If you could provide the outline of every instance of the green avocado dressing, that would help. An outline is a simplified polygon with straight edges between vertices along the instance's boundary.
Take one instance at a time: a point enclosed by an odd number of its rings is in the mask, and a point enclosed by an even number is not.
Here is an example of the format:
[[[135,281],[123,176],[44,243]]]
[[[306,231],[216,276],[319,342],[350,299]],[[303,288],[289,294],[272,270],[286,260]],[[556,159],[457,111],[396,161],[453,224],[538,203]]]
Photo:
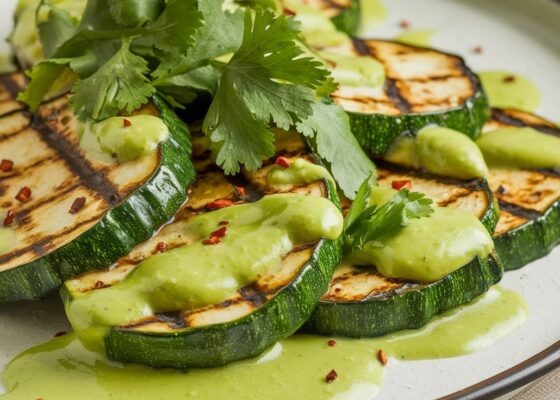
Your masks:
[[[109,361],[99,354],[86,350],[72,334],[57,338],[24,352],[12,361],[3,373],[3,382],[10,393],[0,396],[6,400],[52,399],[63,400],[94,400],[105,398],[116,400],[143,400],[147,399],[178,400],[190,399],[209,400],[229,398],[251,400],[256,399],[285,400],[287,395],[295,399],[371,400],[379,390],[384,372],[391,374],[391,360],[386,368],[381,367],[375,356],[382,348],[390,357],[408,360],[450,357],[474,352],[490,345],[520,326],[527,318],[527,305],[520,296],[511,291],[496,287],[469,305],[460,307],[435,318],[431,323],[422,329],[405,331],[382,338],[357,340],[336,338],[336,348],[326,345],[329,338],[306,335],[295,335],[278,343],[259,357],[212,369],[194,369],[187,372],[171,370],[157,370],[135,365],[126,365]],[[339,377],[329,385],[325,381],[325,377],[333,368]]]
[[[79,129],[80,145],[98,159],[109,162],[114,157],[120,162],[128,162],[148,155],[156,150],[159,143],[164,142],[169,137],[169,129],[160,117],[148,115],[138,115],[126,117],[114,117],[98,122],[90,122],[82,124]],[[125,121],[128,121],[129,126],[125,126]]]
[[[395,39],[396,40],[404,44],[421,47],[430,47],[432,38],[436,31],[432,29],[420,29],[418,30],[409,30],[397,36]]]
[[[486,258],[494,247],[492,238],[480,221],[469,212],[454,208],[435,207],[432,216],[418,219],[411,219],[409,225],[394,235],[380,238],[379,242],[368,243],[361,249],[355,248],[348,256],[348,261],[356,265],[374,265],[381,274],[389,277],[407,279],[422,282],[434,282],[469,263],[476,257]],[[371,197],[370,204],[382,205],[392,198],[396,191],[385,187],[373,187]]]
[[[291,184],[302,184],[314,182],[326,178],[335,186],[334,180],[327,169],[319,165],[313,163],[301,158],[292,161],[287,169],[280,166],[275,166],[269,171],[267,179],[269,184],[273,186],[279,186]]]
[[[17,237],[15,233],[12,229],[6,228],[0,228],[0,254],[6,253],[15,247],[17,243]]]
[[[541,96],[538,87],[530,80],[518,74],[505,71],[483,71],[478,74],[481,80],[484,89],[488,97],[492,107],[507,108],[513,108],[526,111],[535,111],[541,102]]]
[[[387,161],[406,166],[424,169],[435,174],[463,179],[470,179],[488,176],[488,170],[483,155],[475,143],[465,135],[457,131],[440,127],[426,127],[418,132],[415,137],[403,136],[396,140],[384,157]]]
[[[385,80],[385,68],[380,62],[370,56],[354,55],[343,55],[327,51],[319,51],[318,53],[321,58],[326,61],[336,82],[343,86],[362,87],[378,87],[382,86]]]
[[[44,57],[41,43],[39,37],[36,21],[36,10],[41,0],[19,0],[15,13],[16,23],[10,39],[18,59],[24,66],[32,66],[42,61]],[[47,2],[53,6],[68,12],[72,16],[76,18],[81,17],[86,5],[86,0],[51,0]],[[46,9],[39,16],[41,21],[47,18]]]
[[[111,287],[86,293],[65,304],[67,315],[78,337],[88,348],[102,351],[104,337],[111,326],[126,324],[156,312],[162,312],[192,309],[220,302],[233,295],[239,289],[280,264],[282,258],[297,246],[315,241],[323,237],[333,240],[338,238],[342,230],[342,215],[335,205],[325,198],[292,194],[280,194],[265,197],[255,203],[230,207],[196,216],[186,222],[183,228],[183,237],[188,239],[190,244],[150,257],[143,262],[121,282]],[[227,233],[220,243],[208,246],[202,242],[221,227],[219,221],[228,221]]]
[[[522,168],[526,169],[549,168],[560,167],[560,138],[540,132],[532,128],[506,128],[493,131],[483,135],[476,142],[481,150],[488,165],[492,167],[503,168]]]

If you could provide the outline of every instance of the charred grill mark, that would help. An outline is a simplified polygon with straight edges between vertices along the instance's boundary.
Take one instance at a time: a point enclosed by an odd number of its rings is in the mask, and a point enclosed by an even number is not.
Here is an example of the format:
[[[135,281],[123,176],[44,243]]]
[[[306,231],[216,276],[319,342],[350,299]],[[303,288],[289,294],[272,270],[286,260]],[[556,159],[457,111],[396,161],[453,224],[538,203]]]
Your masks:
[[[353,38],[353,45],[358,54],[363,55],[375,57],[374,56],[370,50],[370,49],[363,40]]]
[[[163,322],[168,324],[170,328],[175,329],[179,329],[186,328],[187,324],[180,312],[168,312],[164,313],[155,313],[155,317],[158,322]]]
[[[451,196],[446,200],[437,202],[439,207],[446,207],[462,198],[470,196],[473,193],[470,191],[464,191],[466,192],[457,193]]]
[[[46,251],[51,248],[50,246],[53,241],[57,238],[71,234],[74,231],[81,228],[83,226],[89,224],[98,220],[100,218],[97,216],[84,221],[83,221],[72,226],[57,234],[48,236],[33,244],[13,251],[7,254],[0,257],[0,265],[20,256],[21,256],[30,251],[32,251],[38,254],[42,252]]]
[[[542,213],[532,210],[531,210],[515,205],[499,200],[499,208],[513,215],[519,217],[529,220],[534,220],[542,217]]]
[[[560,129],[558,128],[542,124],[529,124],[524,121],[513,116],[507,113],[507,110],[492,109],[492,119],[500,123],[516,127],[529,127],[537,130],[541,132],[555,136],[560,137]]]
[[[388,97],[393,103],[396,108],[403,113],[410,113],[412,108],[411,104],[404,98],[400,92],[399,88],[397,86],[397,81],[393,79],[387,78],[385,84],[385,91]]]
[[[472,90],[473,94],[477,92],[481,88],[481,83],[479,79],[466,65],[464,60],[461,57],[455,56],[455,60],[454,62],[456,67],[460,70],[463,76],[467,77],[471,85]]]
[[[537,169],[537,171],[546,176],[551,177],[560,177],[560,168],[550,168],[548,169]]]
[[[0,75],[0,85],[2,85],[9,93],[11,97],[15,100],[15,99],[17,95],[22,89],[22,87],[13,79],[15,75],[11,74],[3,74],[5,75]]]
[[[27,222],[31,222],[27,220],[32,212],[42,207],[50,204],[56,200],[67,195],[69,193],[79,188],[80,187],[79,183],[74,185],[70,185],[61,192],[55,195],[50,197],[44,198],[28,207],[19,210],[16,214],[17,219],[21,221],[25,224]]]
[[[45,123],[45,121],[37,117],[33,121],[32,126],[40,135],[42,140],[50,147],[57,152],[60,157],[65,160],[70,170],[78,176],[83,184],[90,189],[100,194],[107,202],[109,207],[113,207],[119,203],[122,199],[117,190],[110,180],[101,172],[94,169],[81,155],[74,146],[61,135]]]
[[[18,110],[14,110],[14,111],[7,114],[2,115],[0,119],[0,124],[4,118],[8,117],[12,114],[18,113],[20,112],[24,113],[29,116],[29,123],[24,126],[20,129],[14,132],[13,132],[0,136],[0,144],[4,141],[10,139],[19,134],[30,127],[31,125],[31,115],[25,111]]]
[[[257,285],[250,285],[242,288],[239,291],[240,296],[242,297],[244,301],[249,302],[252,306],[257,307],[261,306],[263,304],[268,300],[266,295],[264,292],[260,291]]]
[[[31,171],[40,167],[53,161],[55,157],[50,157],[40,159],[28,166],[23,169],[14,169],[12,173],[0,176],[0,182],[5,180],[24,175],[30,175],[34,172]]]

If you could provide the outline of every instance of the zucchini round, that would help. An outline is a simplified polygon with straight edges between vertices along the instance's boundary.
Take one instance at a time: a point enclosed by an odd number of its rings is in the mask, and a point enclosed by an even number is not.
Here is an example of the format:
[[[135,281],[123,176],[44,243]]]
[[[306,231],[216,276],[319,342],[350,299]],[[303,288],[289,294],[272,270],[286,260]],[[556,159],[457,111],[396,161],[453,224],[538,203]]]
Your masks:
[[[311,318],[306,323],[303,330],[324,335],[337,335],[353,337],[376,337],[399,330],[419,328],[427,323],[436,315],[463,304],[484,293],[493,285],[500,281],[503,273],[502,263],[494,253],[486,259],[478,258],[434,283],[426,284],[410,281],[388,278],[378,273],[375,268],[341,264],[337,269],[327,292],[321,299]],[[390,185],[394,181],[410,180],[414,191],[423,192],[439,206],[458,207],[471,212],[480,219],[491,234],[494,230],[498,219],[498,210],[489,186],[485,180],[464,181],[428,175],[418,171],[405,169],[390,164],[380,163],[378,171],[380,184]]]
[[[105,338],[105,350],[110,359],[159,367],[187,368],[194,367],[213,367],[257,355],[277,341],[294,333],[311,314],[320,296],[327,290],[329,281],[341,257],[340,241],[321,240],[293,249],[279,267],[238,291],[235,296],[220,303],[198,309],[156,314],[125,326],[114,326]],[[255,201],[267,194],[291,192],[328,198],[338,204],[336,190],[328,180],[299,185],[284,185],[280,189],[268,187],[267,173],[275,165],[273,160],[265,161],[263,168],[254,172],[243,171],[239,176],[226,176],[216,168],[201,136],[194,139],[194,159],[200,179],[193,185],[190,199],[177,214],[174,222],[166,226],[153,238],[136,248],[126,258],[120,259],[112,269],[88,273],[66,282],[61,291],[66,304],[81,293],[102,288],[119,282],[145,258],[150,256],[162,241],[168,249],[185,245],[181,225],[191,216],[209,211],[209,204],[219,200],[239,204]],[[294,134],[290,140],[277,139],[278,153],[287,159],[304,158],[315,161],[302,139]]]
[[[164,102],[156,98],[144,111],[159,114],[170,129],[170,137],[150,156],[123,164],[102,164],[80,150],[75,133],[76,121],[68,105],[68,98],[64,96],[41,106],[37,113],[32,115],[24,111],[13,112],[0,118],[0,158],[14,159],[14,170],[0,174],[1,185],[0,202],[5,210],[13,210],[15,218],[12,228],[18,239],[18,245],[0,255],[0,303],[39,298],[62,284],[64,280],[89,270],[107,267],[139,243],[150,238],[159,227],[170,219],[185,200],[187,188],[194,180],[195,172],[190,157],[190,139],[188,129]],[[18,203],[13,197],[22,187],[29,187],[32,193],[28,202]],[[87,201],[78,212],[70,212],[75,200],[85,197]]]
[[[560,170],[556,169],[542,170],[502,170],[490,169],[489,181],[501,208],[501,216],[494,237],[496,250],[503,262],[506,270],[518,269],[533,261],[546,255],[556,246],[560,243]],[[560,130],[555,124],[537,116],[529,113],[513,110],[493,109],[492,118],[484,127],[485,132],[508,127],[530,127],[544,133],[560,137]]]
[[[350,116],[353,132],[361,145],[371,156],[381,156],[385,154],[394,140],[404,132],[414,133],[429,124],[434,124],[459,131],[474,139],[479,136],[482,126],[489,116],[489,103],[478,78],[467,66],[463,59],[457,56],[435,50],[407,45],[391,41],[354,39],[352,48],[339,48],[340,54],[364,55],[373,57],[384,65],[386,73],[386,80],[384,86],[379,88],[340,86],[332,98],[347,111]]]

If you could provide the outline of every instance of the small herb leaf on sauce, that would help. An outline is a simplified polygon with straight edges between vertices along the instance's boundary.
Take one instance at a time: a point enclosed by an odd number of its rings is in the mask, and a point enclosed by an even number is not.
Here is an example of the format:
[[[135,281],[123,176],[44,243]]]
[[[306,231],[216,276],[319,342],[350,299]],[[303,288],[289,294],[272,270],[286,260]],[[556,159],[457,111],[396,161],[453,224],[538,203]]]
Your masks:
[[[364,207],[362,199],[369,198],[369,190],[362,186],[361,191],[357,196],[360,200],[357,205],[358,209],[350,209],[349,214],[352,218],[351,222],[347,224],[345,232],[345,243],[350,248],[357,248],[362,249],[364,245],[371,243],[375,244],[380,237],[393,235],[408,225],[411,219],[426,217],[430,216],[434,211],[432,206],[433,202],[422,193],[416,192],[411,192],[407,189],[402,189],[395,194],[392,200],[381,206],[373,205],[358,212]]]

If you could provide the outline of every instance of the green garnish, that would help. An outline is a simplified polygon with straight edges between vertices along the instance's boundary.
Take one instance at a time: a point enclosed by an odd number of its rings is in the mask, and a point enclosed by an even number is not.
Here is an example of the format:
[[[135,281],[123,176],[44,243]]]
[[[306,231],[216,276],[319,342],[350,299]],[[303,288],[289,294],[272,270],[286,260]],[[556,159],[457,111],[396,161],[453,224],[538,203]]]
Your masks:
[[[409,225],[411,219],[431,216],[434,211],[432,206],[433,201],[420,192],[411,192],[407,189],[400,189],[390,201],[380,207],[373,205],[368,207],[371,191],[371,180],[366,180],[362,184],[348,213],[345,222],[345,230],[344,235],[345,245],[350,249],[362,249],[365,244],[376,244],[381,237],[390,237]]]
[[[263,159],[274,155],[274,126],[286,130],[294,127],[305,135],[318,153],[329,165],[333,175],[346,195],[352,199],[362,180],[375,171],[374,165],[363,152],[351,132],[348,118],[342,108],[330,102],[329,95],[336,87],[323,63],[304,52],[298,22],[291,17],[275,14],[267,8],[268,3],[249,2],[254,8],[230,7],[227,11],[223,0],[89,0],[80,22],[76,21],[66,12],[56,9],[46,1],[41,2],[39,8],[48,8],[46,19],[39,22],[40,37],[47,58],[33,68],[29,74],[31,82],[19,98],[35,110],[53,87],[57,87],[57,79],[71,70],[77,78],[71,87],[71,104],[76,115],[83,121],[104,119],[124,113],[129,113],[147,103],[153,94],[159,94],[175,107],[185,107],[202,95],[211,96],[212,101],[203,125],[205,134],[216,144],[218,164],[229,174],[239,172],[241,164],[251,171],[260,168]]]

